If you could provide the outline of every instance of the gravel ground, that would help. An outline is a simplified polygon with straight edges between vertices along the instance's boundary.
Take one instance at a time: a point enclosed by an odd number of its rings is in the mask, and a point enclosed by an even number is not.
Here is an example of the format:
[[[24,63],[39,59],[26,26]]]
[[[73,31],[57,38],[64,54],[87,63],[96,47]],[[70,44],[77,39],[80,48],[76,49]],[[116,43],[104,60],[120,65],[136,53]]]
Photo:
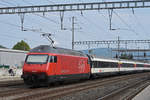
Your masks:
[[[126,80],[126,82],[124,81],[116,83],[113,84],[108,86],[107,84],[107,86],[99,87],[83,91],[72,94],[62,97],[61,97],[55,100],[96,100],[101,97],[102,97],[107,94],[110,93],[115,90],[120,88],[121,87],[127,86],[128,85],[136,81],[134,80],[130,80],[130,81],[127,82]],[[139,79],[135,80],[137,81],[139,81]]]
[[[20,100],[22,100],[22,97],[26,97],[29,96],[30,98],[25,100],[31,100],[33,98],[35,100],[41,99],[39,100],[41,100],[42,96],[42,95],[46,94],[45,97],[43,96],[43,100],[45,100],[44,97],[47,100],[51,100],[51,98],[57,100],[96,100],[118,89],[130,85],[128,84],[133,84],[135,81],[135,83],[145,79],[149,78],[149,74],[141,74],[144,76],[138,75],[142,77],[140,77],[134,76],[133,78],[129,78],[129,75],[128,77],[124,79],[124,78],[122,79],[123,81],[118,80],[112,83],[110,81],[109,85],[106,83],[102,85],[99,85],[99,83],[99,79],[97,80],[90,80],[86,81],[79,83],[74,84],[62,85],[55,86],[55,85],[51,87],[47,87],[31,89],[23,85],[15,87],[14,86],[14,91],[16,87],[18,93],[11,95],[4,97],[0,98],[0,100],[11,100],[15,99],[20,98]],[[69,93],[63,94],[63,92],[64,92],[68,90],[69,91],[69,87],[72,89],[81,88],[82,91],[81,91],[67,92]],[[82,90],[82,87],[86,86],[86,82],[90,85],[93,86],[95,82],[98,84],[98,85],[95,86],[90,88],[86,88]],[[58,94],[59,94],[59,90],[60,92],[60,94],[62,93],[62,95],[60,95],[56,95],[58,91]],[[8,86],[7,88],[6,86],[6,91],[9,90]],[[31,97],[31,95],[35,95],[35,97]],[[10,87],[10,91],[12,88],[13,87]],[[1,76],[4,77],[8,77],[6,76]],[[100,79],[101,82],[103,80],[101,79]],[[64,89],[64,87],[67,88],[67,89]],[[11,75],[10,77],[12,77]],[[114,80],[113,78],[112,80]],[[19,88],[19,92],[18,90]],[[61,89],[62,91],[61,93]],[[12,93],[14,93],[13,91]],[[50,96],[51,95],[53,96]]]

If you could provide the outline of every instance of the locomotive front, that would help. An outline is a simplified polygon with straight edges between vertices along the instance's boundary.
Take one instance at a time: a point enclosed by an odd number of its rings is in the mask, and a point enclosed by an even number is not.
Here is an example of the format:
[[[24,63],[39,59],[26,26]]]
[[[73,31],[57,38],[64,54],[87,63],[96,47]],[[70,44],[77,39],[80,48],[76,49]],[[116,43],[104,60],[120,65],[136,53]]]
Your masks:
[[[23,73],[22,77],[24,80],[25,84],[30,85],[32,85],[37,84],[42,82],[43,83],[47,82],[47,74],[46,70],[48,66],[49,55],[48,54],[34,53],[29,53],[26,58],[23,68]]]

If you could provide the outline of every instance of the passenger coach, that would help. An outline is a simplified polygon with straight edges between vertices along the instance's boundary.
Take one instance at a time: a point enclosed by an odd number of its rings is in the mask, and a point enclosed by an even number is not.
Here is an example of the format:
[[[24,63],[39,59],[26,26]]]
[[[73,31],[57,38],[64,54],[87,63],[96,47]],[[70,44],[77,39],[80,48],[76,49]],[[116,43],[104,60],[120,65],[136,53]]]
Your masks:
[[[121,59],[108,59],[100,57],[93,56],[89,57],[91,58],[91,75],[96,76],[103,76],[107,75],[122,74],[133,73],[146,71],[150,71],[150,65],[149,63],[145,63],[134,61],[125,60]]]

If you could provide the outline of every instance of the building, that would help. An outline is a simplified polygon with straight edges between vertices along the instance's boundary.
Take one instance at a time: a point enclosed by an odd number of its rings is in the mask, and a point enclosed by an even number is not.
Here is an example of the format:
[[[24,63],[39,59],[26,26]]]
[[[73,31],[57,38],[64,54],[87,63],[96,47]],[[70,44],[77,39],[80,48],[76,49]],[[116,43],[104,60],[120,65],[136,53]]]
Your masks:
[[[22,67],[22,66],[24,62],[27,51],[16,50],[8,49],[1,49],[0,47],[0,65],[7,65],[11,66]]]

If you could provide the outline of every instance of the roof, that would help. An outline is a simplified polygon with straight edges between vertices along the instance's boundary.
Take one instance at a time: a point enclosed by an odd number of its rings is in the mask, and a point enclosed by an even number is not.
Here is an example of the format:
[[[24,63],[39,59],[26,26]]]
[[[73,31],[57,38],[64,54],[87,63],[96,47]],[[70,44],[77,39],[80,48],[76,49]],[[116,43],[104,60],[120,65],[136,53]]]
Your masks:
[[[8,49],[4,49],[0,48],[0,52],[6,52],[19,53],[28,53],[28,51],[18,50]]]
[[[41,45],[39,46],[34,48],[29,51],[32,53],[50,53],[63,54],[72,55],[77,56],[81,56],[85,57],[87,56],[83,53],[79,51],[68,49],[57,47],[51,47],[48,45]]]
[[[103,61],[112,62],[117,62],[130,63],[143,64],[150,64],[150,63],[147,63],[133,60],[121,59],[113,58],[101,57],[93,55],[91,55],[92,59],[92,61],[101,61],[99,60]]]

